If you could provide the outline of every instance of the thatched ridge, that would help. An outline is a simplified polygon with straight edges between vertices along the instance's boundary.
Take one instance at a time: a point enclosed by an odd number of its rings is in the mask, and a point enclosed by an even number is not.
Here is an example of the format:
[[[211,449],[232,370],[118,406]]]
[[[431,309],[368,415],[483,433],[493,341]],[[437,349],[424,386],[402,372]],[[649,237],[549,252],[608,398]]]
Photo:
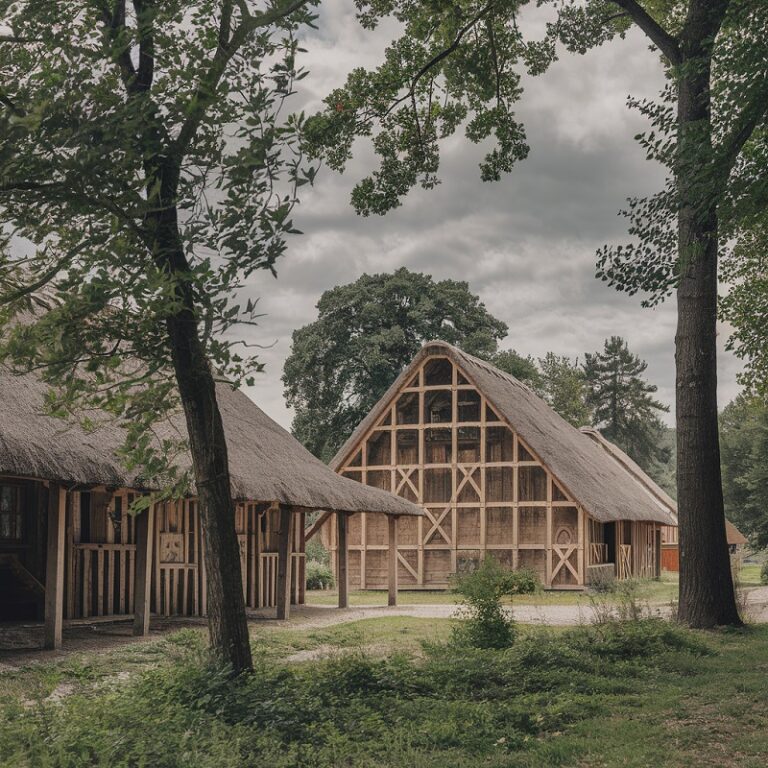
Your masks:
[[[528,387],[507,373],[444,342],[436,341],[425,344],[411,363],[401,374],[341,448],[331,462],[331,468],[338,470],[368,431],[375,425],[392,399],[413,375],[418,366],[428,357],[447,357],[458,366],[466,377],[488,400],[508,426],[520,435],[536,455],[574,499],[597,521],[606,522],[621,520],[650,521],[676,526],[676,518],[667,505],[640,485],[604,450],[589,437],[568,423]]]
[[[396,515],[423,515],[419,507],[384,491],[367,487],[338,475],[316,458],[285,430],[270,418],[243,393],[220,383],[217,392],[227,437],[233,496],[238,500],[277,502],[308,508],[347,512],[380,512]],[[60,481],[68,484],[113,486],[152,490],[152,484],[124,469],[116,455],[125,435],[114,423],[106,423],[92,433],[43,413],[47,386],[34,374],[17,375],[0,365],[0,474]],[[183,415],[179,413],[170,423],[161,425],[159,433],[184,437],[186,433]],[[190,457],[183,458],[189,467]]]

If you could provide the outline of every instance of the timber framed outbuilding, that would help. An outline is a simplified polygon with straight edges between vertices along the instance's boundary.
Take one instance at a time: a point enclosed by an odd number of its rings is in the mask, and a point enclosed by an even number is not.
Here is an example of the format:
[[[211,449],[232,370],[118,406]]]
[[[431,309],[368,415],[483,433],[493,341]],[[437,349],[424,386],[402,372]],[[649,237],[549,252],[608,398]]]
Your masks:
[[[354,587],[376,589],[391,583],[391,562],[396,562],[396,580],[402,589],[431,589],[448,587],[451,575],[477,563],[488,553],[510,569],[531,568],[548,589],[581,589],[592,580],[610,573],[619,578],[659,576],[661,525],[676,526],[674,513],[638,482],[590,436],[568,424],[528,387],[495,367],[442,342],[427,343],[338,452],[330,466],[344,476],[371,487],[390,491],[422,507],[425,515],[392,522],[379,515],[350,516],[348,532],[350,582]],[[328,516],[310,534],[319,529],[335,560],[339,547],[338,533]]]
[[[32,374],[16,375],[0,365],[0,621],[44,621],[46,647],[61,647],[64,622],[133,616],[135,633],[146,634],[151,616],[201,616],[206,614],[205,542],[195,497],[152,504],[138,515],[128,513],[137,496],[153,491],[152,482],[126,472],[117,457],[125,434],[108,420],[91,432],[44,414],[46,385]],[[377,512],[386,516],[420,516],[422,510],[405,500],[338,476],[256,406],[246,395],[220,384],[217,393],[227,439],[244,593],[249,608],[275,607],[279,618],[287,618],[291,605],[304,603],[305,565],[305,518],[310,511],[332,511],[343,521],[351,513]],[[157,429],[159,437],[185,437],[184,418],[180,415]],[[189,465],[189,456],[178,457],[181,468]]]

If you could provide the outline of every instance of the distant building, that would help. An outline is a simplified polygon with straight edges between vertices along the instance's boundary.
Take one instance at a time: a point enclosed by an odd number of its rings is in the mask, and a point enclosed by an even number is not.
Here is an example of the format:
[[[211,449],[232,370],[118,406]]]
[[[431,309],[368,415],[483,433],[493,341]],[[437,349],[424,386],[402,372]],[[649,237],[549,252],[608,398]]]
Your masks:
[[[426,516],[403,518],[395,530],[379,515],[351,515],[348,533],[350,584],[358,588],[385,588],[393,542],[396,538],[397,578],[402,589],[445,588],[452,573],[475,565],[488,553],[509,569],[531,568],[549,589],[581,589],[598,575],[613,574],[618,578],[659,576],[662,526],[676,526],[674,511],[636,479],[606,446],[603,437],[572,427],[525,385],[495,367],[441,341],[426,344],[338,452],[331,465],[336,471],[365,485],[390,491],[423,507]],[[335,559],[338,538],[329,516],[317,527]]]

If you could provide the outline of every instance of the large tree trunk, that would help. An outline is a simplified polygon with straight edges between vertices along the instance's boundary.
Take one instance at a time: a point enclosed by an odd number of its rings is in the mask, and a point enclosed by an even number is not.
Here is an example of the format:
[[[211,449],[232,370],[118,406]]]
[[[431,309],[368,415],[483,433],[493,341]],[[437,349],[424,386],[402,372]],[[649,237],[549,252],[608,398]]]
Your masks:
[[[176,208],[170,205],[158,214],[152,228],[154,234],[153,253],[158,264],[176,278],[176,289],[181,308],[165,320],[178,389],[187,424],[204,541],[204,551],[207,579],[207,605],[211,649],[217,657],[230,665],[235,675],[252,668],[252,663],[241,575],[240,553],[235,526],[225,434],[216,396],[214,378],[199,334],[193,294],[186,279],[190,271],[179,236]]]
[[[677,484],[678,489],[680,568],[679,620],[693,627],[706,627],[740,623],[735,598],[726,535],[721,476],[718,426],[716,340],[718,239],[717,194],[707,173],[711,165],[710,58],[704,33],[699,36],[691,29],[693,40],[684,52],[689,73],[681,78],[678,97],[679,156],[677,184],[680,197],[679,228],[680,281],[677,292],[678,312],[676,355]]]

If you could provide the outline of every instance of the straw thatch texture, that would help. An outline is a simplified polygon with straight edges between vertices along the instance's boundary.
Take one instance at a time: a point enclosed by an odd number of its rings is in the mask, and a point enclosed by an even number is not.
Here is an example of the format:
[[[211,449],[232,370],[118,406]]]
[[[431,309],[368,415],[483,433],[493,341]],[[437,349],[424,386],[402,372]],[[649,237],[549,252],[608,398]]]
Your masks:
[[[530,389],[509,374],[444,342],[429,342],[421,350],[341,448],[330,464],[335,469],[339,469],[352,451],[382,414],[384,409],[412,376],[417,367],[428,357],[447,357],[457,364],[468,380],[485,396],[501,417],[530,447],[538,458],[573,497],[595,519],[602,522],[621,520],[653,521],[668,525],[676,525],[676,519],[665,504],[645,490],[594,441],[564,420]]]
[[[316,458],[286,431],[264,413],[244,394],[219,384],[217,392],[227,438],[233,494],[235,499],[282,503],[316,509],[350,512],[380,512],[399,515],[423,515],[420,508],[387,492],[367,487],[338,475]],[[46,385],[34,374],[16,375],[0,365],[0,473],[87,485],[96,484],[151,490],[150,485],[137,476],[128,474],[119,462],[116,453],[124,438],[123,431],[108,421],[93,433],[44,414],[43,410]],[[186,436],[183,414],[178,414],[171,423],[159,425],[159,435]]]
[[[623,451],[604,437],[596,429],[584,427],[580,430],[586,434],[604,449],[639,483],[649,492],[665,504],[677,520],[677,505],[675,500],[669,495]],[[726,533],[728,545],[742,545],[747,543],[747,539],[734,524],[726,519]]]

